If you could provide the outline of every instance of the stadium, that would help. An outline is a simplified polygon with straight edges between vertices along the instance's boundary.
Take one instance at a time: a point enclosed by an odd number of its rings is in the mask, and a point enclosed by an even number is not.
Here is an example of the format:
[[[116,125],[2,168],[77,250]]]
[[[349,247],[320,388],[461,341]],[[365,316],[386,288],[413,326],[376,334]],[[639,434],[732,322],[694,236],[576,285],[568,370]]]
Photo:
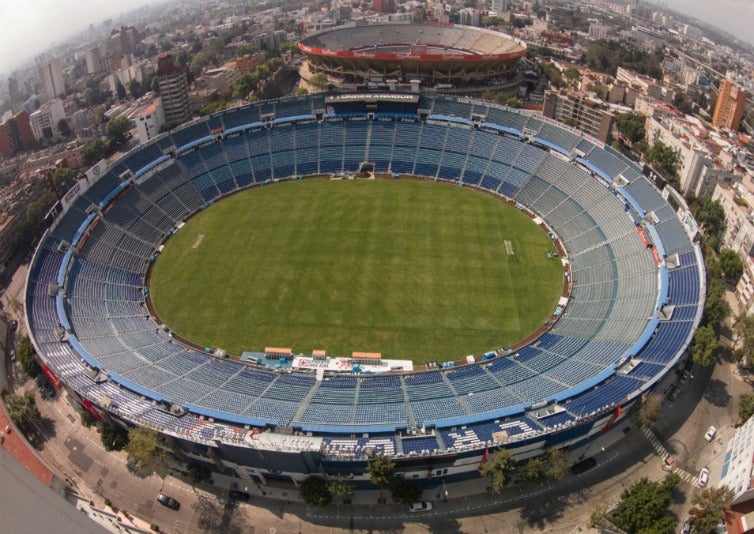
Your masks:
[[[519,461],[541,453],[545,447],[576,448],[618,423],[638,400],[664,379],[672,380],[701,317],[705,290],[703,259],[695,242],[696,226],[681,199],[669,188],[661,192],[643,176],[639,167],[599,141],[542,117],[486,102],[433,95],[369,94],[307,96],[256,103],[198,119],[131,151],[86,184],[81,182],[61,200],[61,213],[42,238],[29,270],[25,300],[27,327],[47,375],[59,387],[64,387],[94,416],[157,429],[186,457],[207,459],[219,470],[247,482],[300,481],[312,474],[350,473],[356,481],[367,481],[366,464],[375,454],[394,458],[398,471],[416,479],[476,477],[480,462],[492,451],[505,446]],[[426,370],[364,373],[358,363],[376,364],[372,354],[354,354],[342,371],[294,368],[292,351],[273,348],[246,360],[230,358],[221,350],[181,341],[152,314],[148,275],[164,244],[198,213],[211,210],[240,190],[264,186],[270,189],[308,184],[307,177],[351,177],[372,173],[398,183],[409,177],[478,189],[527,213],[558,245],[569,291],[545,326],[522,343],[496,347],[461,362],[446,362]],[[330,361],[326,355],[312,353],[310,361]],[[263,262],[252,269],[273,268]]]
[[[324,72],[332,79],[348,84],[389,85],[389,79],[396,83],[408,83],[415,79],[424,86],[442,88],[495,85],[505,82],[515,75],[518,60],[526,54],[526,44],[508,35],[487,29],[451,24],[422,24],[391,23],[366,25],[360,24],[345,25],[311,34],[298,43],[299,48],[307,57],[311,72]]]

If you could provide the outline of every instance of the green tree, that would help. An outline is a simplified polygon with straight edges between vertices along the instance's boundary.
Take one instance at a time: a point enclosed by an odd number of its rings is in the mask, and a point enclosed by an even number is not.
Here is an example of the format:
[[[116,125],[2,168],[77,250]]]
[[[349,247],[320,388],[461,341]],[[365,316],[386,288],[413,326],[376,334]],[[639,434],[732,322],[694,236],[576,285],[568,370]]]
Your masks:
[[[393,479],[395,471],[395,463],[389,458],[381,455],[375,457],[367,463],[367,471],[370,477],[370,481],[375,485],[381,488],[387,488],[391,483]]]
[[[672,479],[670,475],[662,482],[652,482],[644,477],[623,491],[620,501],[614,510],[606,516],[616,527],[630,534],[635,533],[652,533],[669,532],[675,527],[676,521],[675,516],[670,512],[669,508],[672,503],[672,493],[678,483],[677,475]]]
[[[569,85],[573,85],[576,80],[580,77],[580,71],[575,67],[571,66],[571,67],[566,68],[563,74],[567,81]]]
[[[508,107],[515,108],[519,108],[521,107],[521,103],[519,99],[518,98],[514,96],[506,99],[505,103]]]
[[[537,482],[545,477],[545,461],[540,457],[535,457],[529,459],[520,470],[519,473],[520,478],[526,481]]]
[[[31,378],[35,378],[42,371],[34,355],[34,350],[32,344],[27,336],[22,336],[18,341],[16,347],[16,353],[17,359],[24,372]]]
[[[22,432],[27,433],[33,430],[35,424],[41,420],[41,415],[38,410],[35,399],[31,392],[27,391],[19,395],[8,395],[4,398],[7,411],[9,417],[16,427]]]
[[[125,140],[129,132],[134,126],[133,122],[124,115],[116,115],[106,124],[106,133],[115,143],[119,143]]]
[[[616,116],[616,126],[624,138],[631,143],[634,144],[641,142],[645,137],[645,128],[646,118],[642,115],[634,113],[623,113]]]
[[[128,444],[129,432],[119,425],[113,422],[105,420],[100,424],[98,429],[101,441],[104,447],[107,451],[120,451]]]
[[[71,135],[71,130],[67,120],[65,118],[61,118],[56,125],[57,129],[61,136],[66,138]]]
[[[126,98],[126,89],[120,80],[120,79],[116,78],[115,85],[116,95],[118,100],[122,100]]]
[[[701,225],[704,232],[707,237],[712,238],[719,242],[726,228],[726,220],[724,208],[719,201],[707,197],[702,200],[698,200],[692,203],[690,207],[693,214]],[[717,249],[716,242],[712,248]]]
[[[87,143],[84,147],[83,156],[84,163],[87,167],[95,164],[106,156],[108,149],[108,144],[100,138],[95,138]]]
[[[325,73],[320,72],[315,74],[310,78],[309,83],[311,85],[317,89],[321,91],[326,89],[329,83],[327,76]]]
[[[500,493],[510,481],[514,468],[513,457],[509,450],[500,448],[484,463],[480,470],[481,475],[489,478],[491,490],[496,493]]]
[[[163,478],[168,473],[169,467],[169,454],[162,446],[160,434],[155,431],[145,427],[137,427],[130,430],[128,434],[128,444],[124,447],[128,455],[128,460],[138,472],[144,475],[149,475],[153,473]]]
[[[399,476],[394,478],[390,488],[391,498],[396,504],[409,505],[420,500],[421,496],[421,488],[416,483],[406,480],[401,476]]]
[[[743,273],[743,263],[740,257],[735,250],[728,248],[721,248],[719,255],[719,259],[722,272],[724,278],[730,285],[736,285]]]
[[[64,167],[60,167],[54,171],[53,175],[53,179],[56,185],[60,191],[64,191],[71,187],[74,181],[75,173],[72,169]]]
[[[742,424],[746,422],[754,413],[754,395],[745,393],[740,395],[739,400],[739,419]]]
[[[662,396],[656,393],[650,393],[643,401],[639,410],[638,419],[640,424],[644,426],[651,427],[655,425],[660,419],[662,404]]]
[[[212,469],[207,463],[199,461],[193,461],[187,464],[187,469],[188,475],[191,480],[196,483],[200,483],[209,482],[212,477]]]
[[[694,362],[704,366],[708,366],[714,364],[716,360],[716,351],[718,344],[718,339],[711,325],[705,325],[698,329],[694,336],[692,346],[692,358]]]
[[[571,465],[570,458],[567,452],[564,449],[550,448],[546,450],[547,475],[556,479],[561,479],[565,477],[569,470]]]
[[[678,153],[671,147],[658,139],[648,149],[646,155],[648,161],[663,177],[667,181],[672,185],[677,186],[679,177],[678,170]]]
[[[706,487],[702,488],[693,495],[691,502],[693,506],[689,511],[690,522],[694,532],[707,533],[714,532],[718,523],[725,517],[725,509],[729,507],[733,500],[735,493],[725,485],[717,488]]]
[[[343,474],[337,474],[329,478],[328,488],[332,495],[338,496],[344,498],[350,497],[354,490],[354,486]]]
[[[331,501],[332,495],[325,480],[317,477],[309,477],[300,484],[299,490],[302,500],[308,505],[318,507],[324,507]]]
[[[754,361],[754,315],[749,315],[745,310],[737,318],[732,329],[735,335],[735,341],[738,348],[735,350],[734,354],[740,365],[744,367],[749,367]]]
[[[711,279],[708,283],[704,315],[704,322],[712,326],[717,332],[722,322],[727,318],[731,311],[730,306],[724,297],[725,289],[720,279]]]

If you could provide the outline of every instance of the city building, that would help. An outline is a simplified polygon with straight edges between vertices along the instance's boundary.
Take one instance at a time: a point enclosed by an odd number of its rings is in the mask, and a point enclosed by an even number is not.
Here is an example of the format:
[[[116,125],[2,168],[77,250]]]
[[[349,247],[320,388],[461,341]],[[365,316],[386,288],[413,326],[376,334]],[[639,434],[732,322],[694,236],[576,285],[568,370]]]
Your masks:
[[[159,135],[161,126],[165,123],[165,119],[162,104],[160,99],[156,99],[155,101],[139,107],[129,117],[134,123],[137,131],[137,135],[141,144],[145,143]]]
[[[742,426],[737,429],[733,438],[729,441],[721,474],[719,486],[726,486],[734,491],[733,505],[754,499],[754,487],[752,487],[752,469],[754,465],[754,418],[749,418]]]
[[[31,129],[35,139],[38,141],[45,139],[51,139],[59,136],[58,124],[61,120],[66,118],[63,103],[60,99],[54,99],[45,103],[36,111],[30,115]]]
[[[476,9],[467,7],[460,10],[459,14],[461,24],[471,26],[480,26],[481,16],[481,12]]]
[[[45,62],[40,69],[40,77],[42,81],[45,95],[47,99],[53,99],[66,92],[64,81],[62,68],[60,62],[56,57]]]
[[[107,43],[101,43],[94,46],[85,52],[85,60],[88,74],[106,74],[111,72],[112,68],[112,57],[108,48]]]
[[[187,80],[185,71],[175,64],[173,56],[169,54],[162,54],[158,59],[157,76],[159,91],[161,97],[165,121],[169,123],[181,123],[186,121],[190,118]]]
[[[6,157],[11,157],[22,150],[28,150],[34,140],[32,132],[28,113],[24,109],[22,111],[4,121],[0,126],[0,154]]]
[[[216,90],[222,95],[227,95],[231,93],[236,82],[240,79],[242,75],[235,61],[231,61],[226,63],[220,67],[213,69],[207,69],[197,82],[197,87],[204,87]]]
[[[747,96],[745,91],[727,79],[723,79],[720,84],[717,100],[712,119],[713,126],[727,128],[733,130],[737,130],[740,124],[745,108]]]
[[[498,14],[503,13],[508,11],[508,0],[490,0],[490,12]]]
[[[614,119],[613,113],[609,110],[604,108],[602,104],[585,96],[575,93],[561,93],[554,91],[546,91],[543,106],[543,115],[555,119],[568,125],[575,127],[604,142],[609,142]]]
[[[610,26],[596,22],[591,22],[590,24],[588,33],[590,38],[595,40],[606,39],[608,38],[611,28]]]
[[[395,10],[395,0],[373,0],[373,7],[376,12],[381,13],[393,13]]]

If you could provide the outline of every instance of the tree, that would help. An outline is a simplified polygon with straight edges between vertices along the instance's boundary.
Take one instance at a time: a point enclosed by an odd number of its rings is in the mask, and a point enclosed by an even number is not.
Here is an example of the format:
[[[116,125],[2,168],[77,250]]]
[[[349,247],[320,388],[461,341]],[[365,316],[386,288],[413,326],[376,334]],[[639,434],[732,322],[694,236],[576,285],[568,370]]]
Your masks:
[[[695,334],[693,339],[692,350],[692,358],[694,362],[704,366],[708,366],[714,364],[716,360],[716,351],[718,344],[718,339],[711,325],[706,325],[699,328]]]
[[[406,480],[401,476],[394,478],[391,487],[391,498],[396,504],[409,505],[420,500],[421,496],[421,488],[414,482]]]
[[[36,423],[40,422],[41,416],[36,405],[35,399],[31,392],[27,391],[19,395],[7,395],[5,398],[6,409],[9,417],[16,427],[22,432],[27,433],[31,431]]]
[[[309,83],[311,85],[317,89],[321,90],[321,91],[326,89],[329,83],[326,73],[321,72],[314,75],[310,78]]]
[[[723,276],[728,283],[735,286],[743,273],[743,263],[740,257],[735,250],[728,248],[721,248],[719,255],[720,264]]]
[[[34,351],[33,346],[27,336],[22,336],[18,341],[16,347],[16,357],[23,370],[29,377],[34,378],[38,375],[41,369],[34,355]]]
[[[119,101],[125,99],[126,95],[126,89],[120,80],[117,77],[115,83],[116,95]]]
[[[104,447],[107,451],[120,451],[128,444],[129,432],[118,424],[106,420],[101,423],[98,429],[101,441]]]
[[[57,129],[61,136],[66,138],[71,135],[71,131],[68,122],[65,118],[61,118],[57,124]]]
[[[106,124],[106,133],[116,144],[124,141],[130,131],[134,126],[133,122],[123,115],[116,115]]]
[[[713,239],[720,240],[726,228],[726,220],[724,208],[719,201],[707,197],[702,200],[694,202],[690,206],[693,214],[701,225],[706,236]],[[713,249],[718,249],[714,245]]]
[[[691,114],[693,110],[693,103],[686,93],[682,91],[679,91],[674,94],[673,101],[673,105],[680,111],[685,114]]]
[[[87,167],[93,165],[105,157],[109,146],[100,138],[95,138],[87,143],[84,147],[83,156],[84,163]]]
[[[395,471],[395,463],[390,458],[380,455],[370,460],[367,466],[367,471],[370,477],[370,481],[377,486],[381,488],[385,488],[389,486],[393,479]]]
[[[634,144],[641,142],[645,137],[645,128],[646,118],[642,115],[634,113],[623,113],[616,116],[616,126],[625,139],[631,143]]]
[[[324,507],[331,501],[332,495],[325,480],[317,477],[309,477],[301,483],[299,490],[302,500],[308,505],[318,507]]]
[[[199,461],[192,461],[187,466],[188,477],[194,482],[197,483],[209,482],[212,477],[212,469],[207,463]]]
[[[353,484],[342,474],[337,474],[329,478],[328,488],[331,494],[339,497],[346,498],[352,494],[354,490]]]
[[[716,332],[722,322],[727,318],[731,311],[730,306],[724,297],[725,289],[720,279],[711,279],[708,283],[704,314],[704,322],[714,328]]]
[[[569,470],[571,465],[568,453],[562,449],[553,448],[546,449],[547,475],[556,479],[561,479],[565,477]]]
[[[481,475],[489,478],[491,490],[499,494],[510,481],[511,476],[514,469],[513,459],[510,451],[506,449],[498,449],[484,464],[480,470]]]
[[[540,457],[535,457],[529,459],[520,470],[519,473],[520,478],[526,481],[537,482],[545,477],[545,461]]]
[[[750,394],[742,394],[739,398],[739,419],[742,424],[746,422],[754,413],[754,395]]]
[[[647,151],[646,156],[649,162],[663,177],[667,181],[673,185],[678,185],[678,153],[671,147],[658,139],[650,147]]]
[[[506,99],[505,103],[508,107],[515,108],[520,108],[521,104],[518,98],[514,96],[507,99]]]
[[[750,315],[745,311],[739,315],[734,324],[733,329],[736,337],[735,344],[739,347],[735,350],[734,354],[740,365],[747,367],[754,363],[754,315]]]
[[[656,393],[650,393],[643,401],[639,411],[638,418],[640,424],[644,426],[650,427],[654,426],[660,418],[662,403],[662,396]]]
[[[130,430],[128,434],[128,444],[124,447],[128,455],[128,460],[138,472],[145,475],[156,474],[162,478],[167,474],[169,467],[169,453],[162,447],[160,435],[155,431],[145,427],[137,427]]]
[[[75,173],[71,168],[62,167],[55,170],[53,174],[53,179],[55,184],[61,192],[65,191],[72,185],[74,181]]]
[[[706,533],[714,531],[719,521],[725,518],[725,510],[732,503],[734,496],[734,492],[726,486],[722,486],[718,488],[705,487],[699,490],[692,498],[691,502],[693,506],[689,511],[690,521],[693,531],[698,532]]]
[[[672,493],[679,481],[679,476],[668,475],[663,482],[651,482],[646,478],[641,479],[622,492],[620,501],[614,510],[606,516],[616,527],[628,533],[651,533],[670,532],[676,524],[675,516],[670,512],[669,508],[672,502]]]
[[[567,80],[570,85],[573,85],[575,81],[580,77],[580,71],[575,67],[571,66],[566,69],[563,73],[564,76]]]

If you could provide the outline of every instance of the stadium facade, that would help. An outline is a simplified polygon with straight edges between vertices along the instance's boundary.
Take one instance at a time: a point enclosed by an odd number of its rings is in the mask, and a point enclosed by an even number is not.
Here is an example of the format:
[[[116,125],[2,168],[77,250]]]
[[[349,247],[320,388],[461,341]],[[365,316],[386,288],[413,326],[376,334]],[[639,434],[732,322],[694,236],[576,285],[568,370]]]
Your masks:
[[[575,130],[535,115],[485,102],[432,95],[357,94],[328,96],[318,95],[257,103],[198,119],[128,153],[90,183],[79,183],[60,203],[61,212],[36,249],[26,285],[27,326],[46,373],[97,417],[110,417],[123,424],[150,426],[167,436],[179,458],[201,458],[246,483],[302,479],[311,474],[349,473],[364,481],[367,459],[380,453],[395,459],[399,472],[418,478],[475,476],[481,460],[500,446],[510,449],[519,460],[542,453],[544,447],[576,447],[618,423],[635,402],[676,369],[701,318],[705,289],[703,259],[694,239],[697,228],[681,198],[669,188],[660,192],[643,176],[639,167],[602,143]],[[366,376],[352,373],[320,374],[227,358],[213,348],[197,348],[180,342],[149,311],[148,271],[164,241],[188,218],[238,190],[284,180],[360,171],[365,165],[388,177],[412,176],[482,189],[529,211],[565,247],[572,293],[547,331],[522,348],[495,347],[471,364],[418,372]]]
[[[526,44],[512,36],[487,29],[451,24],[386,23],[382,24],[349,24],[310,34],[297,45],[307,57],[310,73],[323,72],[342,85],[392,86],[409,83],[413,80],[425,87],[455,87],[496,85],[510,80],[516,73],[517,61],[526,54]]]

